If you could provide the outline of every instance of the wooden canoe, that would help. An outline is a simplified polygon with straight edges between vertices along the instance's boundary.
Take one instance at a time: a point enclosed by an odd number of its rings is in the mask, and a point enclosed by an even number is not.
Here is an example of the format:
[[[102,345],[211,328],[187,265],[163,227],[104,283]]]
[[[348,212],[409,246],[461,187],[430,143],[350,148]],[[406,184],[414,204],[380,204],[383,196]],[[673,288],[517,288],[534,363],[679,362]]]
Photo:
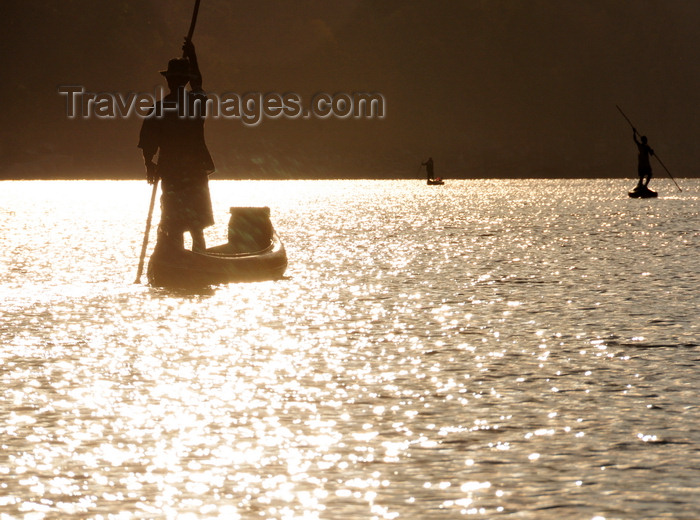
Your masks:
[[[646,186],[641,185],[637,185],[634,189],[628,192],[628,196],[632,198],[654,198],[658,196],[658,193],[652,190]]]
[[[166,239],[159,239],[149,262],[147,274],[150,285],[164,287],[201,287],[225,283],[273,280],[282,278],[287,267],[288,262],[285,248],[269,221],[269,208],[231,208],[232,217],[229,226],[229,243],[210,248],[203,252],[195,252],[174,246]],[[241,218],[241,214],[251,215],[251,210],[255,211],[256,218]],[[264,218],[264,210],[267,210],[267,218]]]

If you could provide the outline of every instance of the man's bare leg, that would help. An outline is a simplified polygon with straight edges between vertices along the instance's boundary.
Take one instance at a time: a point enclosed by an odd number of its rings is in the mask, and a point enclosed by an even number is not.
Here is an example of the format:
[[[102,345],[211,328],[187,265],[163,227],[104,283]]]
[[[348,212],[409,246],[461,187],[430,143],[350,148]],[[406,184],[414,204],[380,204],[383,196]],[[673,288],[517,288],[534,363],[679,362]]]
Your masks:
[[[194,230],[190,232],[192,239],[192,251],[198,252],[202,252],[206,251],[206,244],[204,236],[203,230]]]

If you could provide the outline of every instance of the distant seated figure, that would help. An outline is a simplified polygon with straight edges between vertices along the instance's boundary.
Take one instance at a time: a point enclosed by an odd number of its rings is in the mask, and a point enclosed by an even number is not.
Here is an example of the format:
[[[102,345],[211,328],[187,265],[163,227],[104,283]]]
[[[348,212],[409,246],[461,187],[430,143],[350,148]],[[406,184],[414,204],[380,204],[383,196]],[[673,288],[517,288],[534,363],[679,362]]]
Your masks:
[[[434,178],[434,165],[432,157],[428,157],[430,158],[425,162],[420,164],[427,167],[426,168],[427,174],[427,179],[429,180],[433,180]]]
[[[639,180],[638,187],[648,187],[648,185],[652,176],[652,170],[649,157],[654,155],[654,151],[647,143],[647,136],[641,136],[641,142],[637,137],[637,131],[633,127],[633,138],[638,148],[638,172]]]

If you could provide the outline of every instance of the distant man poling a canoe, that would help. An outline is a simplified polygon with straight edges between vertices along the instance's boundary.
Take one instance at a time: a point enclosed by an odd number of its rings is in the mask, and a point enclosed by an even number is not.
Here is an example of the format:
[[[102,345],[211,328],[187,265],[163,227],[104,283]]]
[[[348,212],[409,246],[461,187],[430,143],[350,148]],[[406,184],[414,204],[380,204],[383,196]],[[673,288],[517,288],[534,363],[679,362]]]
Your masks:
[[[439,177],[435,178],[434,173],[434,163],[432,157],[429,157],[427,161],[421,163],[421,169],[424,165],[426,167],[427,177],[427,185],[440,185],[444,184],[443,180]]]
[[[208,180],[208,176],[214,171],[214,165],[204,139],[204,122],[206,114],[206,95],[202,88],[202,77],[199,69],[194,45],[189,37],[184,39],[182,58],[174,58],[169,61],[167,70],[160,71],[167,81],[170,92],[154,106],[150,116],[143,120],[138,147],[142,149],[149,184],[154,185],[161,179],[161,218],[158,230],[158,241],[166,240],[175,246],[184,249],[184,233],[189,232],[192,238],[192,250],[203,252],[206,248],[204,229],[214,223]],[[154,160],[157,153],[158,157],[157,165]],[[187,90],[188,82],[192,90]]]
[[[652,171],[650,163],[650,156],[654,156],[676,186],[680,193],[682,190],[659,157],[651,148],[648,144],[646,136],[641,136],[641,140],[637,139],[638,133],[632,122],[617,104],[616,107],[620,113],[628,123],[633,130],[633,138],[638,148],[638,171],[639,181],[636,187],[628,193],[631,198],[640,198],[657,197],[657,193],[648,188],[652,175]]]
[[[421,164],[426,167],[427,176],[427,180],[433,180],[434,178],[434,163],[432,157],[429,157],[427,161],[422,163]]]
[[[638,149],[638,175],[639,177],[638,188],[648,188],[648,185],[652,177],[652,170],[649,157],[654,155],[654,151],[648,144],[646,136],[641,136],[641,140],[639,139],[637,130],[633,127],[633,138]]]

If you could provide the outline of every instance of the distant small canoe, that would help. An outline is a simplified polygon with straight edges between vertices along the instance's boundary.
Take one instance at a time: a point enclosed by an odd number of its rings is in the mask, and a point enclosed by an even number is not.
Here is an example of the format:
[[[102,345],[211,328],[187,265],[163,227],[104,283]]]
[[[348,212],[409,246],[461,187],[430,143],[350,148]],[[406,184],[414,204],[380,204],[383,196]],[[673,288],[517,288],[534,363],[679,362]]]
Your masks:
[[[438,178],[434,179],[428,179],[427,182],[428,185],[443,185],[444,183],[444,182],[441,178]]]
[[[285,247],[269,221],[269,208],[231,208],[231,217],[229,225],[229,243],[207,249],[206,252],[194,252],[174,246],[166,240],[158,240],[148,266],[148,278],[151,285],[162,287],[203,287],[223,283],[274,280],[282,278],[288,264]]]
[[[634,198],[654,198],[658,196],[658,193],[652,190],[645,186],[641,185],[637,185],[635,188],[628,193],[629,197]]]

